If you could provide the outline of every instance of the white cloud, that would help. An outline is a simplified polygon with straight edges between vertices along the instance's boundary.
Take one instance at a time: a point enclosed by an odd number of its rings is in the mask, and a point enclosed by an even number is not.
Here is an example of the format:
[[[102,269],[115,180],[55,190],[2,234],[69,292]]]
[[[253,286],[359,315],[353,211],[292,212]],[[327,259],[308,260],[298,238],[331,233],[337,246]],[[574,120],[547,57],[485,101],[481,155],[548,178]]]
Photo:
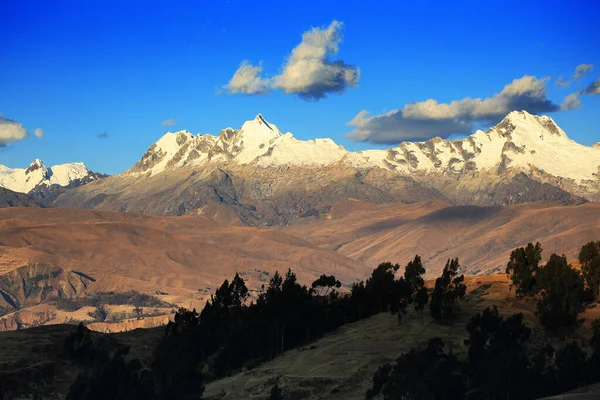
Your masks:
[[[173,126],[177,124],[177,123],[178,122],[173,119],[168,119],[161,122],[161,125],[165,127],[169,126]]]
[[[305,99],[319,100],[329,93],[342,93],[347,87],[359,85],[360,70],[341,61],[331,61],[331,57],[339,52],[339,44],[342,40],[341,30],[344,24],[335,20],[326,28],[314,28],[302,34],[302,41],[293,50],[282,67],[282,73],[270,79],[261,77],[262,65],[254,66],[247,61],[243,61],[228,84],[223,87],[230,93],[257,94],[264,94],[274,89],[278,89],[287,94],[295,94]]]
[[[229,83],[223,87],[230,93],[234,94],[238,93],[249,94],[263,94],[270,91],[270,83],[269,79],[264,79],[260,77],[262,70],[262,62],[257,66],[253,66],[249,61],[245,60],[241,62],[241,64],[229,82]]]
[[[577,109],[581,107],[581,101],[579,98],[579,93],[572,93],[565,97],[564,101],[563,102],[560,107],[562,111],[567,111]]]
[[[281,74],[273,78],[273,86],[280,89],[286,93],[296,94],[309,98],[318,99],[324,97],[327,93],[334,92],[340,93],[349,86],[357,86],[360,76],[360,70],[341,61],[330,62],[330,57],[338,52],[340,43],[342,39],[341,32],[343,24],[338,21],[333,21],[327,29],[314,28],[302,34],[302,42],[294,48],[285,65]]]
[[[4,147],[9,143],[21,140],[27,137],[27,133],[25,129],[21,124],[11,120],[4,118],[0,117],[0,147]]]
[[[474,123],[497,123],[508,113],[515,110],[525,110],[534,114],[557,111],[562,108],[546,97],[546,89],[549,78],[539,79],[535,77],[526,75],[513,81],[505,86],[501,91],[488,98],[466,98],[448,103],[440,103],[433,99],[407,104],[401,109],[395,110],[379,115],[369,116],[368,112],[363,110],[347,124],[354,127],[354,131],[347,135],[351,140],[378,143],[394,144],[406,140],[424,140],[437,136],[446,137],[452,134],[467,134],[473,131]],[[569,95],[565,100],[565,107],[574,107],[579,99]]]
[[[576,67],[576,68],[575,72],[573,76],[574,79],[580,79],[584,77],[593,70],[593,64],[581,64]]]
[[[40,128],[36,128],[34,131],[34,133],[35,137],[40,138],[42,138],[44,135],[44,131]]]

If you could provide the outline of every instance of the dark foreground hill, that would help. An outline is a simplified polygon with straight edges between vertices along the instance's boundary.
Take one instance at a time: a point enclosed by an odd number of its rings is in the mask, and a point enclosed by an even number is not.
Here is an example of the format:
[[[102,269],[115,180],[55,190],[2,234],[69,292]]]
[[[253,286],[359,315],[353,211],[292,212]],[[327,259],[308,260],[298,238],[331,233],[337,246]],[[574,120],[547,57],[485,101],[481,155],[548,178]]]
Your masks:
[[[394,360],[401,354],[424,343],[431,337],[441,337],[454,353],[461,357],[465,356],[466,324],[475,313],[488,306],[496,305],[504,315],[523,311],[525,323],[533,330],[530,340],[532,348],[540,347],[549,341],[558,347],[564,346],[564,338],[549,337],[537,323],[534,313],[535,304],[531,301],[515,299],[509,290],[505,276],[467,277],[467,296],[452,326],[439,326],[426,313],[422,318],[412,311],[399,326],[396,316],[384,313],[344,326],[310,345],[288,351],[273,360],[226,378],[208,383],[204,395],[205,399],[244,399],[248,398],[267,399],[272,387],[277,384],[289,399],[363,399],[367,389],[371,387],[373,375],[381,364]],[[0,368],[3,384],[9,398],[29,398],[36,392],[43,394],[42,399],[59,399],[64,397],[81,367],[65,358],[62,346],[65,337],[76,330],[75,325],[55,325],[10,332],[0,332]],[[123,345],[131,346],[128,358],[138,358],[146,365],[150,363],[151,351],[165,330],[157,328],[106,335],[92,332],[94,336],[113,349]],[[600,314],[600,310],[591,307],[582,315],[588,322]],[[578,335],[590,337],[589,323],[579,329]]]

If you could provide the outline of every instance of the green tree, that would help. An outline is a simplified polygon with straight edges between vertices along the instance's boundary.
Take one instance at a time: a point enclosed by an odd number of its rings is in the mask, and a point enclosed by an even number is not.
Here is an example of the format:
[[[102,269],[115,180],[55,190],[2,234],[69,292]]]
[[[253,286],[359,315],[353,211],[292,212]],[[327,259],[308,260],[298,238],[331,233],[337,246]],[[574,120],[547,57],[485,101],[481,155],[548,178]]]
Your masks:
[[[270,393],[269,400],[283,400],[283,395],[282,391],[276,383],[271,389]]]
[[[589,373],[590,371],[589,378],[590,382],[596,382],[600,381],[600,319],[595,319],[592,323],[592,330],[593,334],[589,342],[592,352],[589,362],[590,364]]]
[[[409,282],[414,292],[419,288],[424,286],[424,282],[423,275],[426,271],[422,263],[421,257],[416,254],[415,258],[406,265],[404,275],[404,279]]]
[[[600,301],[600,241],[596,242],[591,241],[582,247],[578,258],[581,265],[581,271],[584,278],[596,301]]]
[[[373,298],[377,308],[376,312],[380,312],[387,311],[390,305],[395,301],[398,294],[398,290],[395,278],[395,273],[399,270],[400,266],[399,264],[393,264],[389,262],[385,262],[378,265],[372,273],[371,277],[367,281],[365,285],[366,290]]]
[[[444,342],[439,338],[434,338],[429,340],[425,348],[421,350],[413,349],[399,357],[396,361],[395,365],[385,364],[379,368],[374,375],[372,388],[367,391],[365,398],[369,400],[378,396],[384,400],[407,399],[464,399],[465,394],[464,366],[453,354],[444,352]]]
[[[200,320],[196,310],[188,310],[181,307],[176,314],[173,321],[168,323],[163,336],[154,351],[151,366],[151,381],[153,385],[153,391],[158,398],[196,399],[201,398],[204,391],[203,376],[201,372],[202,350],[200,339]]]
[[[466,286],[464,283],[464,275],[457,276],[460,266],[458,258],[450,260],[448,260],[445,266],[441,276],[436,279],[435,285],[431,295],[430,311],[433,318],[444,323],[449,323],[454,319],[455,313],[459,306],[459,302],[464,296],[466,292]]]
[[[99,321],[106,321],[109,313],[109,311],[107,307],[104,303],[98,303],[96,306],[95,310],[93,312],[89,312],[88,315],[95,319]]]
[[[423,311],[429,300],[428,291],[424,284],[423,274],[427,271],[424,267],[420,256],[416,254],[415,258],[406,265],[404,274],[404,278],[410,285],[410,303],[414,304],[414,309],[422,315]]]
[[[130,348],[126,347],[114,355],[110,362],[89,373],[84,372],[79,375],[71,387],[66,397],[67,400],[138,400],[161,398],[152,393],[152,388],[147,379],[147,370],[144,370],[141,364],[137,359],[126,362],[124,358]]]
[[[549,260],[543,268],[541,268],[538,274],[537,284],[541,292],[541,297],[537,304],[537,312],[540,323],[550,331],[555,331],[572,328],[576,325],[578,313],[582,311],[582,296],[584,289],[583,279],[579,271],[573,268],[568,262],[564,255],[560,256],[552,254]]]
[[[588,383],[586,378],[589,376],[588,369],[588,361],[585,352],[575,343],[571,343],[557,351],[555,356],[557,389],[561,392],[565,392],[584,385]]]
[[[333,275],[329,276],[322,274],[319,278],[312,283],[311,287],[315,292],[318,296],[322,296],[326,297],[333,290],[341,288],[341,282],[334,277]]]
[[[528,384],[528,372],[529,360],[526,348],[526,343],[530,336],[530,329],[523,324],[523,314],[515,314],[504,320],[495,306],[493,309],[487,308],[481,313],[476,314],[466,326],[470,337],[465,342],[468,347],[468,359],[471,389],[475,389],[487,399],[523,398],[524,389]]]
[[[414,306],[415,310],[416,311],[420,313],[422,319],[423,313],[423,312],[428,302],[429,298],[429,296],[427,288],[423,286],[419,288],[415,294]]]
[[[537,289],[536,284],[536,277],[539,271],[539,264],[542,258],[542,248],[540,243],[536,241],[536,244],[529,243],[525,248],[521,247],[513,250],[506,268],[506,273],[511,281],[511,288],[515,286],[517,297],[531,296],[535,294]]]

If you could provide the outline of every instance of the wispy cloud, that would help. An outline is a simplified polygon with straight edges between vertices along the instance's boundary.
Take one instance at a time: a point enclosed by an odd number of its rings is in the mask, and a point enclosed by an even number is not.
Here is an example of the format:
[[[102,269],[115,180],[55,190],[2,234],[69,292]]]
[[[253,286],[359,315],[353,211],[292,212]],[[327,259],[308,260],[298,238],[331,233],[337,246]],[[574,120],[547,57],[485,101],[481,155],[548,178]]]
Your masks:
[[[591,95],[600,95],[600,79],[597,80],[589,84],[589,85],[583,92],[582,90],[582,94]]]
[[[297,95],[306,100],[318,100],[330,93],[341,93],[349,87],[358,85],[360,76],[360,68],[347,64],[342,60],[332,61],[331,57],[338,53],[340,44],[343,38],[341,32],[343,26],[342,22],[334,20],[327,28],[314,28],[303,33],[301,43],[294,48],[282,67],[282,73],[269,79],[262,77],[262,62],[255,66],[244,59],[228,84],[223,87],[230,94],[241,93],[249,95],[264,94],[276,89],[280,89],[283,93]]]
[[[97,134],[96,137],[100,139],[107,139],[109,136],[110,135],[106,132],[102,132],[104,133]]]
[[[574,79],[580,79],[584,77],[592,71],[594,67],[592,64],[581,64],[576,67],[576,68],[575,72],[573,76]]]
[[[27,137],[27,133],[24,127],[19,123],[15,121],[1,117],[0,118],[0,147],[4,147],[9,143],[18,141],[22,140]]]
[[[168,119],[161,122],[161,125],[165,127],[177,125],[177,121],[176,121],[173,119]]]
[[[564,80],[562,76],[559,77],[555,83],[556,87],[564,88],[571,86],[574,82],[579,80],[583,78],[589,74],[594,68],[593,64],[581,64],[576,67],[571,80]]]
[[[347,135],[351,140],[376,143],[395,144],[405,140],[425,140],[436,136],[447,137],[452,134],[471,134],[476,123],[497,123],[508,113],[515,110],[525,110],[534,114],[572,109],[579,106],[578,99],[574,95],[567,96],[563,105],[556,104],[547,98],[546,93],[549,78],[539,79],[533,76],[526,75],[509,83],[499,92],[488,98],[466,98],[446,103],[440,103],[433,99],[407,104],[402,108],[378,115],[370,116],[366,110],[360,111],[347,125],[354,127],[354,131]]]
[[[556,81],[555,86],[556,84],[556,87],[564,88],[569,87],[572,83],[572,81],[565,81],[561,75]]]
[[[44,135],[44,131],[40,128],[36,128],[34,131],[34,133],[35,137],[40,138],[42,138]]]

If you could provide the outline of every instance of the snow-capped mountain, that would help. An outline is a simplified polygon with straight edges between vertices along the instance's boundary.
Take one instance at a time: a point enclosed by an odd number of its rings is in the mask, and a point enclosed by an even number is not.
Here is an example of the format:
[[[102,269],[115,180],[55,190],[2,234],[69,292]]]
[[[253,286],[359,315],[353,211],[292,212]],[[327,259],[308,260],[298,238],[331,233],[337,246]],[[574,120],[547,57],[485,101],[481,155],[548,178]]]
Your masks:
[[[330,139],[298,140],[289,132],[283,134],[275,125],[268,122],[259,113],[254,120],[248,121],[238,131],[228,127],[217,136],[207,134],[195,136],[185,130],[166,134],[149,149],[140,161],[126,173],[155,175],[167,169],[208,164],[227,164],[250,165],[258,167],[290,166],[319,167],[342,163],[359,169],[380,167],[400,175],[443,173],[459,173],[467,170],[486,171],[502,168],[516,168],[527,172],[536,171],[562,178],[581,184],[598,181],[598,170],[600,166],[600,144],[588,147],[570,140],[549,116],[535,116],[523,111],[511,113],[499,124],[486,132],[480,130],[466,139],[452,141],[436,138],[423,142],[404,142],[397,147],[386,150],[370,150],[350,153]]]
[[[36,159],[26,168],[10,168],[0,164],[0,187],[19,193],[29,194],[34,199],[45,205],[49,205],[64,188],[70,188],[80,186],[91,181],[105,177],[103,175],[89,171],[83,163],[79,162],[57,165],[48,168],[40,159]],[[47,198],[52,192],[52,198],[49,202]]]
[[[232,210],[246,223],[257,224],[287,223],[290,219],[322,215],[338,199],[351,197],[370,202],[411,202],[438,199],[457,204],[491,205],[546,200],[564,204],[576,204],[587,201],[600,201],[600,145],[584,146],[569,139],[550,117],[534,115],[521,111],[510,113],[496,126],[485,132],[479,131],[465,139],[452,141],[436,138],[423,142],[405,142],[391,149],[350,152],[330,139],[298,140],[290,132],[284,133],[260,114],[237,130],[228,127],[217,135],[194,135],[186,131],[168,132],[148,149],[140,161],[124,173],[73,191],[60,199],[59,205],[122,210],[154,214],[172,214],[205,213],[209,204],[218,204]]]

